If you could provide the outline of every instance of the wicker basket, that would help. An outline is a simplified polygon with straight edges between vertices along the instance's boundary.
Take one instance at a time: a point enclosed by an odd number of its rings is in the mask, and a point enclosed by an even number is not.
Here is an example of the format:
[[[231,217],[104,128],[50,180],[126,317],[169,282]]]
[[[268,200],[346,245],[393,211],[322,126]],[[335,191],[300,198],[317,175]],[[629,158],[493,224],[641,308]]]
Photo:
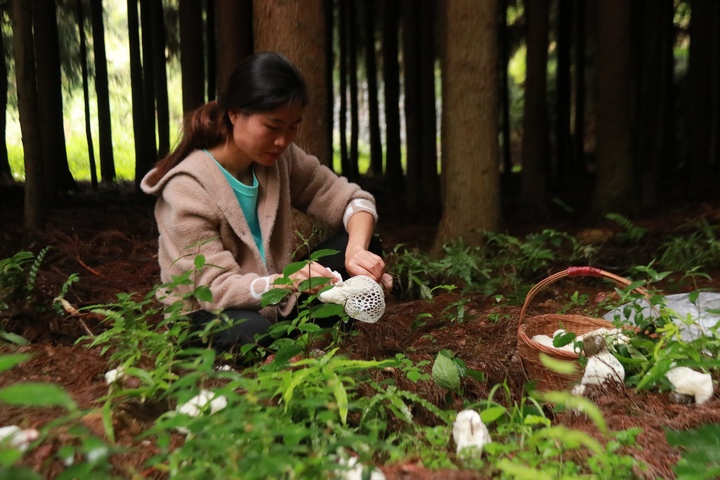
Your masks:
[[[527,309],[534,296],[543,288],[563,278],[577,276],[590,276],[610,279],[622,288],[628,287],[632,282],[621,277],[594,267],[569,267],[546,278],[534,286],[528,293],[520,314],[518,330],[518,352],[527,380],[535,382],[536,389],[540,391],[557,390],[564,390],[570,387],[581,378],[583,373],[578,361],[578,354],[571,352],[550,347],[532,340],[533,336],[543,334],[551,337],[556,330],[561,328],[578,336],[602,328],[614,328],[613,324],[607,320],[572,314],[546,314],[533,316],[526,318]],[[541,352],[556,360],[572,363],[576,366],[574,374],[564,374],[549,369],[543,365],[540,359]],[[643,289],[638,287],[634,291],[647,297],[647,292]]]

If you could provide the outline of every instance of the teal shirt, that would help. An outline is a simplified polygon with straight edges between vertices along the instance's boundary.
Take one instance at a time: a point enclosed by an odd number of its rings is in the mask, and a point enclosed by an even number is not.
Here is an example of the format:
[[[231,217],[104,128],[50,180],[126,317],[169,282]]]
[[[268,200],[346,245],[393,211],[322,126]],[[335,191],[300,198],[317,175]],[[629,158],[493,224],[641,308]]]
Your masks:
[[[259,184],[253,169],[253,186],[245,185],[227,171],[207,150],[204,150],[216,163],[226,178],[229,184],[233,190],[245,217],[250,228],[253,238],[262,258],[263,264],[265,261],[265,254],[257,211],[257,203]]]

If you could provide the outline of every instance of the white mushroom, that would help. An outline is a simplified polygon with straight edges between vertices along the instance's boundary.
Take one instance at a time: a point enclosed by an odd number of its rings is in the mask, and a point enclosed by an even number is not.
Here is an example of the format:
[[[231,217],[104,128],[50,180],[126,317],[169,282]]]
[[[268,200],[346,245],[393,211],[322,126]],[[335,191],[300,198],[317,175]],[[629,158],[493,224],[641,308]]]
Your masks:
[[[459,455],[463,451],[471,455],[480,455],[484,445],[491,442],[491,438],[488,429],[477,412],[473,410],[463,410],[458,413],[454,422],[452,432],[454,441],[456,445],[456,451]]]
[[[380,285],[369,277],[362,275],[358,275],[337,283],[331,288],[320,293],[318,297],[322,302],[343,305],[346,313],[350,317],[366,323],[374,323],[378,321],[385,311],[385,304],[384,293]]]
[[[227,399],[223,396],[207,390],[202,389],[200,393],[185,403],[178,405],[176,410],[180,413],[193,417],[197,417],[198,416],[209,407],[209,413],[213,414],[227,406]]]
[[[9,444],[13,447],[18,449],[23,452],[25,452],[31,443],[39,438],[39,432],[35,429],[22,429],[15,425],[0,427],[0,443],[9,440]]]
[[[624,382],[625,372],[623,365],[609,351],[602,337],[597,347],[598,353],[589,357],[584,374],[580,383],[584,385],[600,385],[608,381],[614,381],[620,383]],[[586,337],[591,342],[590,337]]]
[[[554,337],[552,338],[547,335],[541,334],[537,334],[530,339],[545,346],[559,350],[567,351],[572,352],[574,351],[574,347],[572,343],[564,345],[560,347],[555,347],[553,343],[554,341]]]
[[[123,366],[111,370],[105,373],[105,380],[108,385],[112,384],[123,378],[125,374]]]
[[[385,480],[386,477],[382,471],[373,467],[366,467],[361,463],[359,461],[357,457],[351,456],[347,457],[341,455],[338,459],[338,462],[344,469],[336,472],[338,480],[362,480],[366,478],[370,480]]]
[[[672,385],[674,390],[679,393],[694,396],[696,404],[701,404],[710,399],[714,393],[714,388],[711,375],[708,373],[701,373],[686,367],[674,367],[667,372],[666,376]]]

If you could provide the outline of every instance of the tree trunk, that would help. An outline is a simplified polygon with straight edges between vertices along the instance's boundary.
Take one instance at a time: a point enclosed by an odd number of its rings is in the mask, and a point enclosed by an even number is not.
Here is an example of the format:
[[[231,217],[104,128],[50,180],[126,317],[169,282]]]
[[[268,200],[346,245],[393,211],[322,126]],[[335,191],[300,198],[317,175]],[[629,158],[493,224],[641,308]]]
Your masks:
[[[641,207],[654,207],[657,203],[661,165],[667,146],[666,138],[667,108],[668,90],[674,87],[666,74],[668,57],[666,53],[668,48],[672,48],[673,40],[673,22],[674,8],[672,0],[645,0],[640,4],[642,17],[639,30],[640,55],[637,62],[639,75],[638,82],[638,112],[636,154],[640,171]]]
[[[407,209],[413,213],[419,212],[421,205],[420,200],[422,188],[422,162],[421,158],[422,146],[421,90],[420,79],[420,53],[418,42],[420,36],[419,17],[419,10],[415,0],[404,0],[402,4],[403,70],[404,90],[404,104],[406,139],[406,165],[407,169],[405,199]]]
[[[338,7],[338,20],[339,64],[339,95],[340,99],[339,116],[338,120],[340,133],[340,170],[346,176],[351,170],[348,153],[347,130],[347,116],[348,112],[347,101],[348,79],[347,69],[348,59],[347,36],[347,18],[346,11],[349,5],[342,0],[337,3]]]
[[[141,44],[142,59],[143,107],[145,134],[146,143],[144,145],[146,152],[143,158],[143,162],[140,166],[140,172],[142,176],[149,171],[152,165],[157,159],[156,128],[155,75],[155,70],[153,38],[153,23],[151,9],[153,0],[140,0]]]
[[[205,14],[204,29],[207,41],[205,50],[207,58],[206,66],[207,72],[207,79],[206,83],[207,89],[207,95],[206,99],[209,101],[217,99],[217,87],[218,83],[217,74],[217,50],[216,13],[215,0],[205,0]]]
[[[0,180],[6,180],[8,181],[13,179],[8,156],[6,130],[6,115],[0,115],[0,132],[3,138],[0,147]],[[8,70],[5,55],[0,58],[0,106],[3,111],[7,111],[8,101]],[[3,35],[0,35],[0,51],[5,52],[6,49]]]
[[[91,187],[93,191],[97,190],[98,182],[92,134],[89,89],[89,81],[87,51],[85,32],[84,26],[85,22],[85,15],[83,9],[83,5],[81,0],[76,0],[76,15],[79,29],[80,47],[80,58],[84,103],[86,140],[88,151],[88,157],[91,180]]]
[[[271,50],[282,54],[295,64],[304,77],[308,86],[310,101],[303,114],[303,125],[296,139],[298,146],[317,157],[324,165],[332,165],[332,153],[329,149],[330,143],[327,113],[327,76],[324,68],[326,64],[325,28],[326,28],[324,4],[323,0],[305,0],[301,2],[282,0],[259,0],[253,5],[254,17],[255,44],[258,51]]]
[[[59,190],[76,190],[77,186],[69,170],[65,140],[64,127],[62,89],[59,43],[55,2],[51,0],[32,0],[33,29],[43,34],[35,39],[35,53],[36,57],[38,108],[42,114],[39,119],[43,154],[43,191],[47,201],[54,200]]]
[[[509,179],[512,174],[511,140],[510,125],[510,99],[508,70],[509,58],[509,44],[507,20],[507,7],[508,0],[498,0],[498,42],[499,62],[498,66],[499,74],[499,100],[502,155],[502,176]]]
[[[422,209],[428,215],[434,218],[440,213],[440,185],[438,172],[436,95],[435,90],[435,23],[437,16],[437,6],[435,0],[421,0],[419,7],[421,14],[419,18],[420,35],[419,44],[420,95],[421,103],[420,124],[421,130],[420,134],[421,188],[420,197]]]
[[[37,84],[32,29],[32,4],[27,1],[11,1],[13,28],[13,46],[19,115],[24,155],[25,176],[24,211],[24,226],[27,232],[31,233],[44,228],[44,212],[46,204],[43,192],[43,157],[40,128],[39,108],[37,94]]]
[[[571,174],[569,166],[572,162],[572,143],[570,127],[571,111],[571,84],[570,80],[571,72],[570,60],[572,43],[572,23],[573,17],[572,12],[574,0],[559,0],[558,5],[557,34],[557,45],[556,49],[557,61],[555,90],[556,94],[555,111],[555,145],[556,159],[553,180],[561,185],[565,186]]]
[[[135,183],[138,187],[154,157],[148,157],[148,153],[146,132],[144,108],[144,88],[139,33],[138,0],[128,0],[127,10],[128,16],[129,56],[130,68],[133,126],[135,153]]]
[[[164,15],[162,0],[152,0],[150,5],[152,28],[152,57],[154,76],[154,96],[156,101],[158,140],[158,148],[157,157],[162,158],[168,154],[170,147],[170,129],[169,108],[167,74],[166,68],[167,64],[165,52],[166,48],[166,41]]]
[[[204,52],[202,10],[202,4],[196,0],[180,0],[179,8],[180,48],[182,87],[183,112],[186,113],[197,108],[205,103],[204,72]]]
[[[522,151],[521,198],[523,211],[527,214],[542,214],[546,212],[548,161],[548,122],[546,96],[547,86],[548,38],[549,28],[549,0],[526,0],[527,31],[526,35],[527,51],[527,59],[523,124]]]
[[[221,96],[232,71],[241,61],[252,54],[254,50],[260,51],[264,48],[259,46],[254,47],[255,36],[253,31],[254,25],[254,9],[253,0],[214,0],[215,6],[216,38],[216,50],[217,91]],[[279,27],[279,22],[273,30],[273,34],[283,35],[283,29]],[[267,28],[271,28],[274,24],[270,23]]]
[[[500,193],[498,159],[497,36],[497,6],[495,2],[477,2],[473,0],[455,0],[447,2],[447,20],[444,28],[446,47],[442,72],[443,96],[443,111],[442,146],[445,183],[443,207],[444,211],[435,242],[436,249],[453,240],[463,239],[466,245],[478,245],[484,240],[483,231],[497,231],[500,217]]]
[[[392,189],[399,190],[403,188],[404,178],[401,153],[400,116],[399,106],[400,102],[399,63],[398,59],[399,53],[399,42],[398,38],[399,22],[399,4],[395,1],[382,1],[382,46],[385,119],[386,155],[385,172],[388,186]]]
[[[371,0],[364,0],[362,4],[363,6],[364,38],[368,96],[370,159],[370,164],[369,173],[374,176],[378,176],[382,175],[383,166],[382,145],[382,141],[380,133],[380,126],[379,109],[376,54],[375,18],[374,14],[377,6],[375,1]]]
[[[112,138],[112,128],[109,92],[107,61],[104,34],[104,24],[102,0],[91,0],[92,31],[95,65],[95,87],[97,100],[99,145],[100,155],[100,167],[102,183],[112,183],[116,176]]]
[[[347,41],[348,65],[347,69],[350,107],[350,131],[349,156],[348,163],[350,170],[345,174],[349,179],[353,181],[359,178],[359,130],[358,63],[357,56],[358,46],[357,23],[356,19],[357,5],[357,0],[347,0],[348,4],[346,9],[347,19]]]
[[[707,182],[711,177],[711,131],[713,78],[709,71],[713,56],[712,49],[712,28],[713,18],[712,11],[715,0],[691,0],[690,38],[689,59],[687,75],[687,89],[688,109],[685,136],[687,143],[687,153],[689,168],[689,183],[687,187],[687,193],[697,193],[717,182]]]
[[[328,159],[327,166],[334,170],[334,139],[333,141],[335,127],[334,120],[334,103],[335,99],[334,82],[334,68],[335,64],[334,49],[335,28],[334,11],[334,0],[323,0],[324,17],[326,22],[325,33],[325,80],[326,84],[325,105],[326,130],[326,151],[330,152],[330,156]]]
[[[586,27],[586,0],[575,0],[573,4],[574,10],[574,36],[575,40],[574,59],[575,68],[574,83],[574,91],[575,105],[573,129],[573,153],[572,158],[573,162],[570,168],[574,176],[584,177],[588,171],[585,161],[585,110],[586,87],[585,83]]]
[[[597,3],[597,18],[595,98],[597,147],[596,148],[596,183],[593,201],[593,208],[602,215],[613,211],[620,213],[631,213],[635,207],[635,200],[632,195],[634,183],[634,175],[632,149],[632,124],[633,86],[630,45],[630,4],[624,0],[604,0]]]

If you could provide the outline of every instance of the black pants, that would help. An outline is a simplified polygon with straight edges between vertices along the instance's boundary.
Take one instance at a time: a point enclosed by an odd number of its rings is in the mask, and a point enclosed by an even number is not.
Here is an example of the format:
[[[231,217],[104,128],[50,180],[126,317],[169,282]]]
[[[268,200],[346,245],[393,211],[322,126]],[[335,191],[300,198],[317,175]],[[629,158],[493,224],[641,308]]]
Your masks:
[[[271,326],[271,322],[257,311],[238,309],[226,309],[221,313],[229,320],[227,328],[216,330],[210,339],[212,345],[219,352],[231,352],[242,345],[250,343],[257,343],[262,346],[268,346],[273,340],[269,335],[265,335]],[[328,239],[315,247],[313,251],[317,251],[325,249],[336,250],[336,254],[319,258],[318,263],[341,274],[344,279],[350,277],[345,267],[345,256],[348,240],[348,234],[344,232]],[[201,331],[206,327],[207,323],[218,318],[219,314],[203,310],[197,310],[190,315],[191,323],[194,331]],[[382,256],[382,246],[378,237],[374,235],[371,240],[369,250],[378,255]],[[339,317],[316,319],[317,324],[323,328],[328,328],[339,321]]]

